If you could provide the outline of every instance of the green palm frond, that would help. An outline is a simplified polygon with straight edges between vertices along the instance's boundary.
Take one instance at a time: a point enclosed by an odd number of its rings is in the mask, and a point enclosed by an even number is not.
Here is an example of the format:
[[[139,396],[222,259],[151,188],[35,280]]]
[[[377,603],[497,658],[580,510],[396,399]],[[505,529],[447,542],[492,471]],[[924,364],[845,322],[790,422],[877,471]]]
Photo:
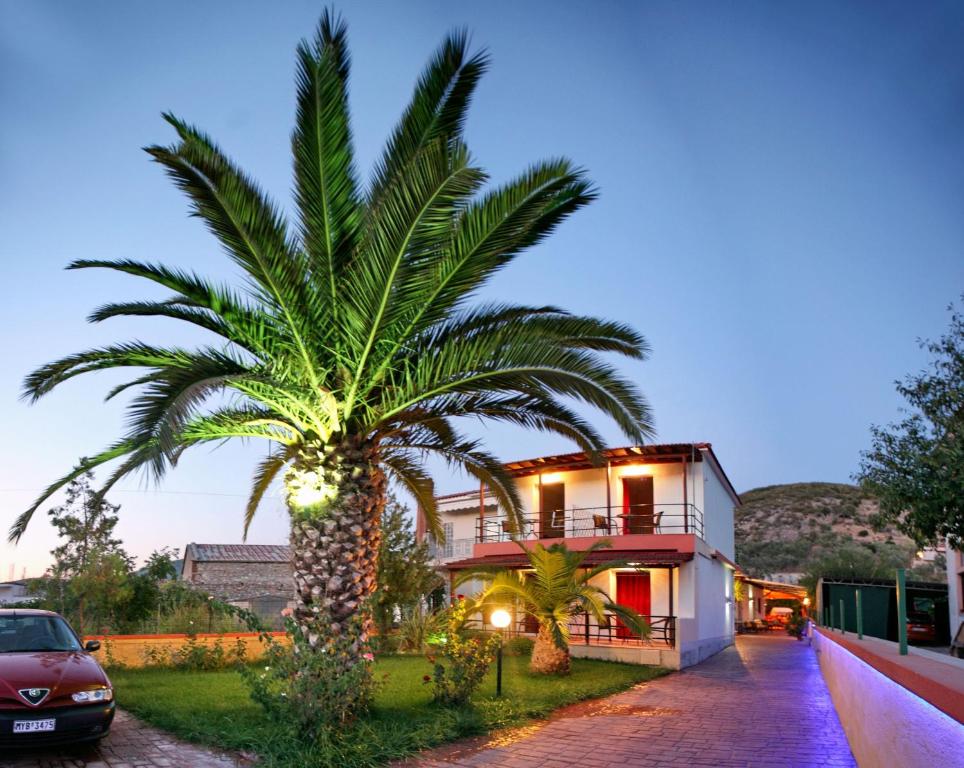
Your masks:
[[[617,616],[630,631],[639,635],[645,638],[649,636],[651,632],[651,627],[647,621],[635,611],[625,606],[614,603],[607,606],[608,610]]]
[[[291,447],[299,445],[302,439],[301,433],[269,409],[250,407],[246,408],[223,408],[212,413],[190,419],[180,428],[179,435],[184,442],[190,444],[203,442],[220,441],[232,438],[258,438],[265,439]]]
[[[437,541],[444,542],[444,530],[437,506],[434,482],[424,468],[423,462],[419,460],[417,452],[387,446],[382,455],[382,462],[392,477],[411,493],[423,515],[427,529]]]
[[[463,571],[456,580],[459,584],[472,580],[481,580],[486,584],[479,596],[480,601],[488,605],[510,599],[548,630],[558,647],[566,649],[569,638],[569,623],[577,613],[588,612],[601,624],[608,612],[614,614],[632,631],[646,637],[650,631],[647,622],[633,610],[613,602],[603,590],[588,583],[591,577],[620,566],[616,561],[587,569],[583,564],[591,553],[612,546],[608,540],[602,540],[581,551],[570,550],[563,542],[547,547],[537,543],[531,549],[519,544],[529,561],[530,571],[484,568]]]
[[[512,326],[477,334],[468,339],[451,338],[438,345],[425,345],[393,378],[393,386],[384,390],[385,419],[391,419],[422,402],[455,393],[490,392],[522,392],[537,391],[578,400],[595,407],[612,417],[634,441],[641,442],[652,434],[649,407],[633,385],[592,351],[573,348],[543,332],[533,333]]]
[[[289,461],[294,458],[295,451],[290,446],[284,450],[271,453],[258,464],[254,474],[251,494],[245,508],[244,518],[243,537],[246,541],[250,526],[263,498],[274,479],[279,475]]]
[[[140,369],[108,390],[107,399],[129,393],[127,437],[90,461],[93,467],[117,461],[107,484],[138,470],[160,478],[188,446],[232,439],[265,438],[276,445],[258,468],[244,523],[247,528],[266,488],[295,453],[308,447],[321,457],[343,443],[364,443],[382,458],[382,467],[416,496],[433,531],[440,534],[425,456],[439,456],[484,483],[519,528],[523,511],[514,480],[479,442],[464,439],[452,425],[466,416],[560,434],[596,459],[603,437],[571,401],[603,411],[636,443],[652,435],[652,418],[644,398],[607,357],[646,358],[646,341],[630,327],[603,319],[573,315],[553,306],[480,305],[476,296],[491,278],[596,196],[586,173],[564,157],[536,163],[507,183],[483,191],[487,177],[465,146],[464,127],[471,98],[489,60],[485,52],[472,52],[465,32],[449,35],[426,67],[367,184],[356,173],[348,95],[349,57],[345,23],[326,11],[313,38],[297,47],[297,110],[292,137],[295,213],[292,226],[265,193],[202,131],[169,114],[163,115],[177,135],[173,145],[145,148],[187,196],[192,212],[215,236],[243,276],[238,285],[226,285],[186,270],[129,259],[73,261],[68,269],[102,268],[137,277],[171,292],[161,299],[111,301],[90,314],[93,323],[116,317],[163,317],[215,335],[208,345],[187,349],[128,342],[70,355],[35,370],[24,381],[24,398],[34,401],[80,374],[109,370]],[[75,475],[57,481],[16,523],[10,534],[19,538],[35,509]]]
[[[460,31],[448,35],[418,81],[409,104],[388,142],[381,159],[375,169],[370,196],[376,202],[387,193],[409,164],[424,148],[433,143],[448,144],[458,141],[461,137],[469,103],[478,81],[488,67],[488,56],[484,51],[468,56],[469,42],[467,32]]]
[[[406,454],[414,460],[416,454],[433,455],[443,459],[451,466],[461,468],[489,489],[490,493],[507,512],[517,529],[521,531],[524,521],[521,500],[514,480],[496,458],[482,449],[479,441],[457,438],[452,441],[437,439],[427,434],[417,441],[408,436],[397,436],[386,442],[386,448],[405,449]]]
[[[348,107],[349,60],[346,25],[327,10],[323,14],[314,42],[303,41],[298,47],[297,96],[296,124],[292,139],[294,161],[296,202],[300,220],[301,238],[313,272],[336,322],[341,276],[353,253],[361,220],[362,207],[353,157],[354,153]]]
[[[87,472],[97,467],[122,457],[136,448],[131,441],[125,440],[113,445],[94,456],[82,459],[76,467],[66,474],[49,485],[34,502],[30,507],[18,516],[12,525],[9,532],[9,540],[16,543],[22,537],[33,515],[52,495],[75,479]]]

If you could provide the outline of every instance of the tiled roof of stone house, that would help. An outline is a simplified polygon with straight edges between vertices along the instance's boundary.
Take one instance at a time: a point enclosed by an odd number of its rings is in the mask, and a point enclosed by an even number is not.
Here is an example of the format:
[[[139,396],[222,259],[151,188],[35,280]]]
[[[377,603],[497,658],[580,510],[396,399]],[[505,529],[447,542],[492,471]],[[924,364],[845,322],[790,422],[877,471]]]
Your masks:
[[[291,553],[289,545],[245,545],[223,544],[205,544],[189,543],[186,548],[185,559],[191,559],[197,562],[231,562],[254,563],[284,563],[291,561]]]

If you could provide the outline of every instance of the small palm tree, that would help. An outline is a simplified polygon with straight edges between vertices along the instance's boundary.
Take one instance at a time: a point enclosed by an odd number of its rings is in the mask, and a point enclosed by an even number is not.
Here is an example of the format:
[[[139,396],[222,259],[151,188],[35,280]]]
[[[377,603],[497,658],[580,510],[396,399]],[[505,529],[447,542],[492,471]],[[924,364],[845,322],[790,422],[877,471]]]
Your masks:
[[[567,217],[596,196],[584,173],[564,158],[537,163],[512,181],[482,193],[487,178],[462,141],[467,107],[488,60],[484,53],[469,55],[466,34],[449,35],[428,65],[367,186],[356,171],[348,107],[349,62],[345,24],[326,11],[315,39],[298,47],[296,123],[292,137],[295,217],[290,227],[278,208],[204,133],[170,114],[164,115],[179,137],[173,146],[150,146],[147,151],[166,171],[245,277],[235,288],[187,271],[133,260],[72,262],[69,269],[104,268],[143,278],[171,291],[166,300],[111,303],[92,312],[91,322],[122,316],[166,316],[209,333],[212,342],[191,349],[131,342],[80,352],[44,366],[27,377],[23,393],[33,402],[77,375],[104,370],[137,370],[132,379],[108,391],[108,398],[133,391],[127,434],[49,486],[11,528],[11,540],[20,539],[35,511],[60,487],[93,468],[117,461],[101,492],[139,469],[159,479],[190,447],[233,439],[267,440],[274,448],[257,468],[244,518],[245,533],[272,481],[282,477],[290,515],[297,604],[293,617],[310,646],[322,650],[340,638],[349,666],[364,654],[369,624],[359,614],[375,586],[380,519],[389,475],[414,493],[434,533],[441,537],[425,455],[438,455],[484,482],[512,515],[522,508],[513,481],[480,443],[459,434],[452,419],[469,415],[557,433],[597,456],[603,440],[565,400],[579,400],[611,416],[631,440],[641,441],[651,434],[649,409],[636,387],[617,373],[600,352],[642,359],[647,350],[644,338],[625,325],[571,314],[553,307],[471,303],[478,289],[525,249],[541,241]]]
[[[591,584],[591,579],[601,573],[626,564],[618,562],[604,563],[587,569],[582,565],[590,553],[612,545],[603,539],[584,551],[574,552],[560,542],[547,548],[538,543],[531,549],[523,548],[531,565],[531,571],[503,570],[494,573],[484,569],[464,573],[459,578],[459,583],[480,578],[488,583],[478,597],[480,603],[489,604],[503,600],[516,600],[524,611],[538,621],[539,628],[530,663],[531,671],[542,674],[567,674],[570,668],[569,624],[574,616],[588,611],[601,625],[609,613],[616,615],[629,630],[642,636],[649,636],[650,628],[645,619],[631,609],[613,602],[605,591]]]

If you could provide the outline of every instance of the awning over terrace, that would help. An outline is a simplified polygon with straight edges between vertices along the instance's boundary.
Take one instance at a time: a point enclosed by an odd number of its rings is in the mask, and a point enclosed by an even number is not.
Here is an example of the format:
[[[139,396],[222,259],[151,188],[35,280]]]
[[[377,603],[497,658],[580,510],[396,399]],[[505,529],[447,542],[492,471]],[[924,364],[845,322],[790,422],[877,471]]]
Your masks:
[[[622,562],[641,567],[669,567],[676,566],[693,559],[694,553],[662,550],[599,550],[589,554],[582,563],[589,567],[610,562]],[[446,563],[445,567],[450,570],[462,570],[472,568],[500,567],[507,568],[530,568],[530,562],[523,552],[511,554],[469,558]]]

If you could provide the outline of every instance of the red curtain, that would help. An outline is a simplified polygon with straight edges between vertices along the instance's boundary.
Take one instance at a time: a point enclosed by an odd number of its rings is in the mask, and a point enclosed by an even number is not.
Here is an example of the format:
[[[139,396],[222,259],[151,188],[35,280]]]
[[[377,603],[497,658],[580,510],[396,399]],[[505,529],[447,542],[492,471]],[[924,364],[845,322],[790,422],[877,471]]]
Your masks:
[[[637,573],[617,572],[616,577],[616,603],[632,609],[646,618],[650,615],[651,603],[650,573],[646,572]],[[631,635],[628,629],[617,619],[617,637],[627,637]]]

